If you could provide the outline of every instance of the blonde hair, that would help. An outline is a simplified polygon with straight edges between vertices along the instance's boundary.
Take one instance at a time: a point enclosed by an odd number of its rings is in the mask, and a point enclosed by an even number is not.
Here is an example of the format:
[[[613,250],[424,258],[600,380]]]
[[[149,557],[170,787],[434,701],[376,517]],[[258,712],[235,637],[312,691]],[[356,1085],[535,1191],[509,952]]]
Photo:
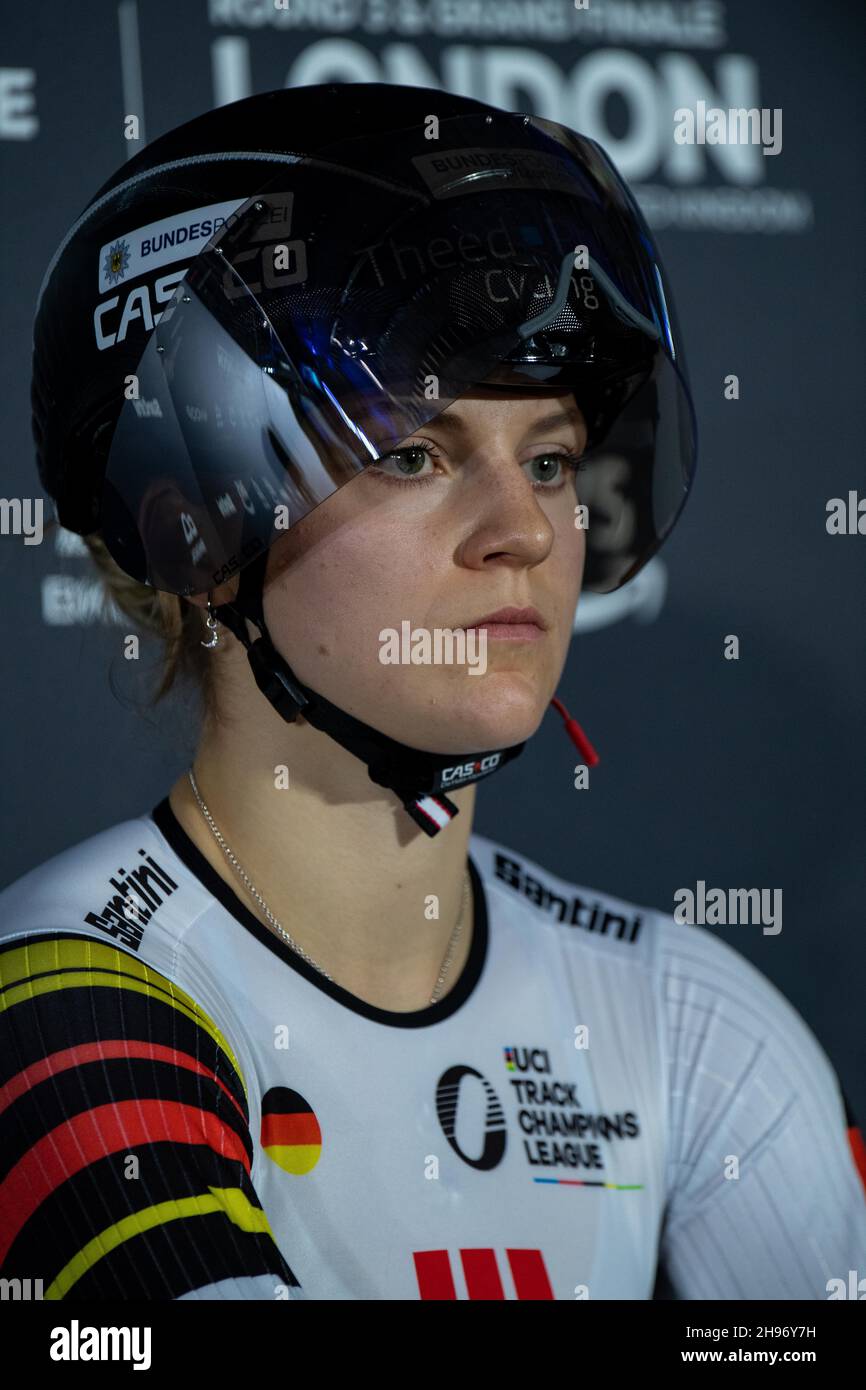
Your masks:
[[[160,679],[150,701],[155,705],[184,680],[191,682],[199,694],[206,719],[219,719],[214,664],[215,652],[205,650],[200,644],[207,634],[202,610],[177,595],[161,591],[141,583],[128,575],[118,566],[98,532],[82,537],[102,583],[105,601],[115,605],[139,629],[158,638],[163,647]],[[49,527],[58,525],[57,520],[51,520]]]

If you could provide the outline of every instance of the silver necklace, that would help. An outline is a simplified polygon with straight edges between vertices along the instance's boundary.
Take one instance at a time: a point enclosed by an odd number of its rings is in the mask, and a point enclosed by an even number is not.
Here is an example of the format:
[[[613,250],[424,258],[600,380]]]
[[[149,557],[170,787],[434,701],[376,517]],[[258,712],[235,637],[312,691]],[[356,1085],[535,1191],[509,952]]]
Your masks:
[[[333,979],[289,934],[275,917],[233,853],[226,840],[219,830],[198,789],[192,767],[189,767],[188,775],[196,801],[208,826],[226,858],[260,906],[272,926],[295,952],[301,956],[327,979],[333,983]],[[465,873],[460,912],[449,942],[443,962],[430,1001],[431,1005],[438,1000],[444,980],[453,958],[454,950],[462,928],[470,884],[469,875]]]

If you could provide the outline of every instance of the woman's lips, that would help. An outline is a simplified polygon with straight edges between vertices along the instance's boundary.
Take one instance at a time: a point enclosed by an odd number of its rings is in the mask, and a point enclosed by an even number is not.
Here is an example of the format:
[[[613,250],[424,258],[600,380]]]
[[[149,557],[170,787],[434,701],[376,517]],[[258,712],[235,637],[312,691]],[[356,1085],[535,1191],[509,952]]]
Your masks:
[[[464,631],[485,630],[488,639],[512,641],[535,641],[542,637],[547,626],[543,617],[536,608],[505,608],[465,625]]]
[[[474,626],[475,630],[485,631],[489,639],[497,639],[509,641],[532,641],[540,639],[544,634],[542,629],[537,624],[517,624],[513,623],[497,624],[482,623]],[[470,631],[474,629],[466,629]]]

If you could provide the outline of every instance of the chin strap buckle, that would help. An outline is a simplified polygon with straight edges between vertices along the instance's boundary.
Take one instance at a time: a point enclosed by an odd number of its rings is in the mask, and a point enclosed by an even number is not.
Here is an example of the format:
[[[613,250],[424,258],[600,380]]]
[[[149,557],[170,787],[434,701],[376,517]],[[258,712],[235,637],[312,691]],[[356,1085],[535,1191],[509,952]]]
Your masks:
[[[425,794],[414,799],[408,798],[403,800],[404,809],[429,837],[437,835],[442,829],[446,828],[459,812],[457,805],[442,792],[434,794]]]

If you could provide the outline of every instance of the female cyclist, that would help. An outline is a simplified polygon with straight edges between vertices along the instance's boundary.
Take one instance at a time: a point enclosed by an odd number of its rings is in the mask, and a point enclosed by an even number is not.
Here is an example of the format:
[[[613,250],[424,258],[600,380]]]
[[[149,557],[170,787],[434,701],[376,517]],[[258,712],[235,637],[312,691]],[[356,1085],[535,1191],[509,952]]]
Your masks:
[[[40,474],[63,525],[85,537],[121,609],[160,630],[170,647],[164,689],[184,666],[201,681],[205,716],[194,762],[153,811],[110,828],[37,867],[0,895],[3,1085],[0,1274],[41,1280],[45,1298],[650,1299],[662,1274],[679,1298],[818,1299],[865,1261],[866,1206],[838,1081],[820,1045],[785,998],[736,951],[704,930],[562,878],[472,831],[476,786],[521,752],[555,696],[581,587],[610,592],[635,575],[662,543],[684,506],[695,462],[692,409],[670,294],[649,232],[620,178],[596,144],[560,126],[433,90],[351,83],[266,93],[205,114],[152,143],[101,187],[62,242],[42,281],[34,335],[33,408]],[[555,701],[586,765],[595,757],[579,727]]]

